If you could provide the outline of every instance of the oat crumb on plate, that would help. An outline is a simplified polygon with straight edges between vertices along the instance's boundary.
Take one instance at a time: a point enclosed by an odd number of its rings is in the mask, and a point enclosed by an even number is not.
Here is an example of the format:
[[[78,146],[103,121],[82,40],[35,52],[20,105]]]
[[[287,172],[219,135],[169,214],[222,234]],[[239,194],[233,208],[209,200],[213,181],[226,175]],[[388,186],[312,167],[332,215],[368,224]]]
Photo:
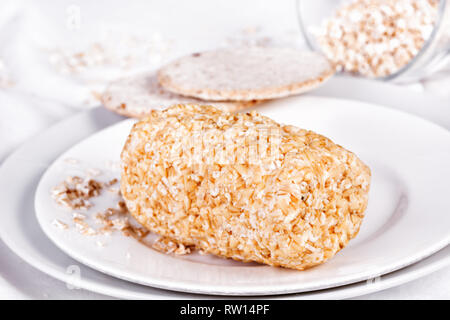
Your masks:
[[[190,254],[193,247],[191,246],[186,246],[169,238],[165,237],[160,237],[151,245],[154,249],[167,254],[183,255]]]
[[[86,177],[72,176],[68,176],[64,181],[53,188],[51,193],[53,198],[56,203],[71,210],[72,221],[75,228],[80,234],[88,236],[104,235],[107,236],[111,234],[115,231],[120,231],[124,236],[128,236],[140,240],[144,238],[149,234],[148,230],[140,226],[133,221],[123,200],[115,200],[110,195],[112,206],[90,215],[90,211],[94,209],[94,204],[88,200],[100,195],[102,190],[118,183],[118,179],[114,178],[104,182],[90,178],[94,175],[97,176],[102,174],[102,171],[98,169],[90,169],[86,171]],[[68,229],[69,225],[56,219],[52,224],[61,229]],[[116,189],[113,196],[120,195],[120,190]],[[85,213],[78,212],[81,208]],[[89,223],[92,219],[93,223]]]
[[[56,227],[60,229],[64,229],[62,230],[68,229],[68,225],[65,223],[57,219],[54,219],[52,222],[52,224]]]

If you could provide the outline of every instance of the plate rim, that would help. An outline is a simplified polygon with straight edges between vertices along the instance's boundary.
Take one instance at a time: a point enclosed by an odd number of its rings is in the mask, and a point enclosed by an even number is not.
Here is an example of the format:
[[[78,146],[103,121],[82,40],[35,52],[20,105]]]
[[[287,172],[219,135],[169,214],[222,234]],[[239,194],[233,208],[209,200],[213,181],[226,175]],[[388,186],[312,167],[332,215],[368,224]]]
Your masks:
[[[110,265],[103,265],[100,267],[87,258],[81,253],[71,248],[65,244],[61,244],[50,229],[48,225],[42,221],[39,211],[35,206],[35,213],[41,228],[49,239],[61,250],[68,255],[79,262],[105,274],[124,280],[147,286],[156,287],[161,289],[198,294],[205,294],[233,296],[261,296],[298,293],[332,288],[362,281],[398,270],[423,259],[438,251],[448,245],[450,241],[450,234],[417,253],[401,259],[370,273],[360,274],[356,275],[350,274],[331,284],[319,284],[308,288],[300,289],[294,284],[284,284],[283,288],[273,288],[268,290],[267,286],[261,285],[253,285],[251,291],[243,287],[228,285],[221,285],[219,290],[215,289],[211,290],[211,285],[200,283],[187,282],[186,280],[180,280],[169,282],[165,279],[161,279],[153,276],[148,278],[148,281],[144,281],[140,278],[133,277],[117,269]],[[416,116],[381,105],[368,102],[361,102],[357,101],[357,103],[364,103],[374,109],[382,109],[386,112],[396,114],[407,119],[415,119],[423,123],[439,130],[440,134],[447,135],[450,139],[450,132],[436,124]],[[68,152],[91,137],[111,128],[111,126],[96,132],[67,149],[50,164],[51,167]],[[35,204],[37,200],[37,194],[42,188],[42,181],[44,181],[48,170],[42,176],[36,189]],[[318,97],[319,99],[349,101],[356,102],[352,100],[332,97]],[[115,123],[114,126],[123,125],[123,122]]]

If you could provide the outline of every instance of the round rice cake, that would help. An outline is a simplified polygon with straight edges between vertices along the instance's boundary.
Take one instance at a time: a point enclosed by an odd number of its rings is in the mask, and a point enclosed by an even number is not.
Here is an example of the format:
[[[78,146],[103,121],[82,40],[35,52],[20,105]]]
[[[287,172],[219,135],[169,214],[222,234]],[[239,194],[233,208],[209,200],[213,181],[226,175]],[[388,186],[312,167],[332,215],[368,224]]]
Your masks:
[[[193,103],[210,104],[224,111],[233,112],[247,108],[254,105],[260,101],[244,101],[240,102],[236,101],[226,102],[207,102],[195,98],[191,98],[175,94],[166,90],[160,86],[155,72],[150,72],[116,80],[110,83],[101,97],[101,101],[106,108],[112,111],[125,116],[138,118],[146,116],[153,110],[162,110],[175,104],[186,103]]]
[[[262,100],[283,97],[310,91],[323,83],[335,73],[335,68],[322,54],[288,48],[271,48],[249,47],[251,48],[223,49],[192,54],[181,58],[161,68],[158,73],[158,79],[161,85],[168,90],[178,94],[213,101],[241,101]]]
[[[150,230],[184,245],[193,246],[206,252],[242,261],[252,261],[301,270],[325,262],[347,245],[348,241],[357,235],[367,206],[371,173],[369,168],[354,154],[323,136],[307,130],[280,124],[255,112],[231,114],[209,106],[189,105],[175,105],[163,111],[154,111],[133,126],[121,155],[121,191],[130,212],[140,223]]]

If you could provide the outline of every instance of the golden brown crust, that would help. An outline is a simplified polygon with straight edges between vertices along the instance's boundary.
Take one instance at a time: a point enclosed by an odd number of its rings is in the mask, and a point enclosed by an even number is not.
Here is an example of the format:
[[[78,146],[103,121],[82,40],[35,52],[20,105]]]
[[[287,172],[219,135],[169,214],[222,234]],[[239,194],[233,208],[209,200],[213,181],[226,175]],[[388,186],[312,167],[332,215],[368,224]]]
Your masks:
[[[210,106],[186,105],[176,105],[164,111],[153,111],[150,116],[135,124],[128,138],[122,153],[122,173],[121,190],[131,214],[142,224],[152,231],[187,245],[192,245],[206,252],[243,261],[252,261],[301,270],[324,262],[338,252],[358,233],[367,204],[371,170],[354,155],[320,134],[290,126],[284,126],[254,112],[237,114],[226,113]]]

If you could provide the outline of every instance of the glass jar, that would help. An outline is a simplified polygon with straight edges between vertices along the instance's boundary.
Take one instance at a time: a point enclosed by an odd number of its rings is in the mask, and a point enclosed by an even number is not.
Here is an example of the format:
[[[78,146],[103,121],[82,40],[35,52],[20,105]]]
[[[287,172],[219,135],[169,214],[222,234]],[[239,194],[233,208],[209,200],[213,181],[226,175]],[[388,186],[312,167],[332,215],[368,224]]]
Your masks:
[[[397,82],[408,82],[417,81],[426,77],[450,64],[450,0],[435,0],[437,13],[435,15],[434,21],[430,23],[430,29],[420,48],[412,54],[408,55],[408,62],[390,73],[381,75],[376,75],[369,76],[383,80],[391,80]],[[317,32],[320,28],[324,33],[324,26],[330,18],[334,17],[336,13],[344,5],[357,2],[364,3],[371,2],[367,0],[297,0],[297,11],[300,28],[308,46],[313,50],[322,52],[333,60],[333,52],[324,50],[323,41],[319,43]],[[360,44],[359,49],[363,48],[364,53],[357,58],[366,59],[368,54]],[[348,42],[345,43],[345,50],[349,49]],[[367,24],[367,21],[359,21],[358,23]],[[394,29],[393,37],[395,42],[396,33]],[[353,74],[364,74],[359,72],[350,72]],[[340,53],[342,52],[342,48],[338,48]],[[377,0],[376,4],[383,1]],[[396,26],[396,20],[392,24]],[[355,33],[354,28],[351,32]],[[359,41],[359,35],[356,36]]]

